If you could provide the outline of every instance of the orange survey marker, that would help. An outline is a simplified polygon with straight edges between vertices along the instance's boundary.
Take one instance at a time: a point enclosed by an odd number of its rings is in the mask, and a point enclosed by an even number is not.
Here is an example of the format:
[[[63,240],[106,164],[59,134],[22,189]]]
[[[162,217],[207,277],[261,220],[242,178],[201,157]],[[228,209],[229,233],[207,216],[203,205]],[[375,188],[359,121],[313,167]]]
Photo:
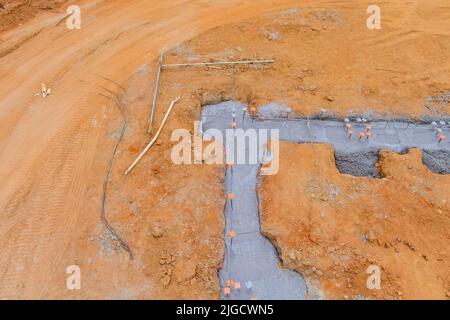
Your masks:
[[[439,144],[442,140],[443,141],[447,138],[443,135],[440,135],[439,138]]]
[[[231,289],[227,287],[223,289],[224,296],[229,296],[231,292]]]
[[[229,199],[232,200],[236,197],[235,196],[233,193],[230,193],[228,196]]]
[[[360,141],[361,140],[366,137],[366,133],[362,132],[360,132],[359,137]]]
[[[229,235],[232,240],[236,235],[237,234],[233,231],[231,231],[230,230]]]

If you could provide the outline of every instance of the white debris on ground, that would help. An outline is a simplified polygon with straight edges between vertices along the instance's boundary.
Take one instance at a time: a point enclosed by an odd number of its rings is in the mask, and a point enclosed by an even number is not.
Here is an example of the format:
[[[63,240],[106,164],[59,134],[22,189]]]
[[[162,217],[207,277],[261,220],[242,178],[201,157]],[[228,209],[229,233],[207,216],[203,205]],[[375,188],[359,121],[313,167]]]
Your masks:
[[[51,88],[47,88],[45,83],[43,83],[42,82],[41,87],[40,93],[37,93],[33,96],[42,96],[40,97],[45,98],[51,94]]]

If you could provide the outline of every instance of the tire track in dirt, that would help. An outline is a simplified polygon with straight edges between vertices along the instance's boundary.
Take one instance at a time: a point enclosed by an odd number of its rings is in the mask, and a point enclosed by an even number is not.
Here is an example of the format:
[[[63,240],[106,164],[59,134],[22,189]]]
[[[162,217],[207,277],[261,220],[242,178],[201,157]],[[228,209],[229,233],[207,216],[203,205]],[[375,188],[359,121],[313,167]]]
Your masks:
[[[2,240],[9,260],[25,265],[34,265],[28,260],[34,255],[39,258],[37,269],[43,269],[52,272],[54,271],[49,263],[52,249],[57,243],[56,241],[48,242],[48,239],[60,240],[59,230],[67,221],[66,213],[64,210],[64,206],[67,194],[67,184],[71,179],[76,163],[76,158],[81,149],[80,146],[80,137],[69,140],[69,133],[61,136],[66,141],[71,141],[68,148],[62,139],[52,153],[53,157],[48,161],[39,178],[39,182],[34,189],[34,191],[28,199],[23,199],[26,215],[22,221],[23,227],[19,228],[15,227],[8,232]],[[14,274],[9,273],[2,281],[3,292],[7,292],[13,285],[19,281]],[[6,264],[2,261],[2,267]]]
[[[26,277],[27,283],[32,282],[36,288],[49,280],[58,270],[54,270],[70,237],[73,233],[73,226],[78,216],[78,211],[85,187],[82,177],[86,174],[86,169],[93,157],[96,141],[86,139],[88,134],[82,120],[83,113],[79,113],[77,117],[74,117],[49,146],[55,146],[48,151],[49,157],[45,162],[36,179],[37,183],[33,186],[28,198],[15,200],[22,202],[21,211],[25,213],[22,218],[20,224],[14,226],[6,232],[0,232],[5,235],[2,240],[5,254],[0,257],[8,258],[9,262],[1,261],[0,266],[6,266],[1,279],[2,294],[13,291],[15,284],[20,282],[21,274],[14,272],[13,265],[35,266],[38,261],[39,279]],[[79,156],[85,151],[89,151],[87,159]],[[42,296],[45,292],[45,285],[36,297]],[[39,257],[39,261],[30,260],[32,256]],[[90,104],[86,103],[84,109],[88,108]],[[35,294],[28,291],[26,295]],[[19,296],[24,296],[19,291]],[[48,238],[54,241],[48,242]],[[99,135],[94,132],[95,136]]]
[[[104,126],[104,121],[100,120],[97,124],[102,124],[93,128],[90,124],[85,124],[81,129],[82,131],[87,133],[80,138],[81,145],[80,150],[84,156],[77,159],[74,173],[72,175],[68,193],[63,210],[65,212],[69,213],[61,228],[61,240],[57,242],[57,244],[53,258],[52,265],[57,267],[61,273],[68,266],[61,266],[60,264],[67,249],[71,239],[70,235],[78,234],[75,228],[79,219],[83,214],[81,211],[86,189],[86,180],[83,176],[90,171],[95,154],[96,149]],[[47,278],[50,279],[55,277],[55,273],[48,272]],[[41,291],[41,295],[45,294]],[[73,257],[75,260],[77,257]]]

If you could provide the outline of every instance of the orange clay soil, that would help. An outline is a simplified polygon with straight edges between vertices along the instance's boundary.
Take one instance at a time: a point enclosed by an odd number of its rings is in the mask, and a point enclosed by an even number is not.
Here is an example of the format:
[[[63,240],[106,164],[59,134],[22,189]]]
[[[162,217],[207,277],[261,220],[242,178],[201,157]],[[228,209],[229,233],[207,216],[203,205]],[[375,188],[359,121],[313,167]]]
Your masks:
[[[11,29],[28,21],[33,17],[44,11],[50,11],[57,12],[61,5],[67,2],[67,0],[20,0],[0,0],[0,32],[2,32]],[[61,10],[58,11],[62,12]]]
[[[27,22],[12,20],[0,35],[0,242],[0,298],[219,298],[217,271],[223,257],[223,168],[211,166],[175,166],[170,162],[171,130],[178,128],[192,129],[202,104],[228,99],[236,99],[258,106],[271,100],[289,104],[298,113],[315,113],[324,108],[331,111],[366,110],[418,116],[429,111],[423,107],[425,98],[448,89],[448,2],[444,0],[414,2],[392,1],[383,5],[383,29],[371,32],[365,27],[366,5],[357,1],[306,1],[280,0],[238,1],[213,1],[207,5],[200,1],[98,0],[80,0],[83,26],[80,30],[68,30],[64,24],[65,6],[39,14]],[[163,71],[155,123],[160,123],[168,103],[177,96],[182,96],[156,145],[127,178],[122,174],[150,139],[145,133],[148,118],[157,58],[162,49],[168,62],[274,57],[278,63],[267,67],[205,68]],[[110,95],[107,90],[117,94],[130,111],[128,128],[113,164],[107,196],[106,214],[110,222],[127,241],[135,253],[132,262],[101,225],[100,213],[103,179],[123,118],[113,100],[98,93]],[[82,272],[82,290],[66,290],[66,267],[73,264],[80,265]],[[44,81],[53,93],[45,99],[34,96]],[[435,106],[439,112],[446,108]]]
[[[216,93],[223,91],[247,89],[249,103],[257,107],[275,101],[290,106],[297,115],[314,114],[322,112],[345,114],[358,113],[369,114],[406,115],[410,117],[448,113],[450,106],[443,106],[433,102],[427,102],[427,98],[450,92],[450,61],[448,53],[450,49],[450,4],[434,5],[429,2],[397,5],[390,3],[382,6],[383,23],[381,31],[368,30],[365,23],[367,5],[362,3],[339,7],[325,6],[295,8],[241,23],[222,26],[200,35],[192,40],[177,47],[175,51],[166,57],[167,62],[186,62],[275,58],[276,64],[258,67],[244,66],[229,68],[202,68],[167,71],[166,76],[174,81],[188,81],[193,87]]]
[[[263,233],[277,246],[284,267],[295,270],[305,276],[311,287],[320,289],[328,299],[374,298],[379,299],[446,299],[450,294],[449,248],[450,212],[449,194],[450,176],[433,174],[422,163],[422,152],[412,148],[407,154],[401,155],[388,151],[381,151],[378,165],[383,178],[377,179],[340,174],[336,168],[332,145],[299,145],[283,142],[280,146],[280,169],[277,175],[263,177],[259,187],[261,219]],[[381,267],[381,290],[371,290],[367,289],[367,269],[370,264]]]

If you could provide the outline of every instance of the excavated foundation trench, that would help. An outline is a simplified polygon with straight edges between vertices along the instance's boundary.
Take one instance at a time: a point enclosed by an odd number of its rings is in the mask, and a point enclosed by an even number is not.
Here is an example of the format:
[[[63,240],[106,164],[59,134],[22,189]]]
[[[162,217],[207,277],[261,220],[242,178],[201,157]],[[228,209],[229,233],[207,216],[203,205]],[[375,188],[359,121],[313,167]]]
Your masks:
[[[211,139],[211,129],[219,130],[226,138],[226,130],[231,128],[231,123],[235,120],[237,128],[245,130],[253,129],[257,131],[275,129],[279,129],[279,139],[299,143],[328,143],[333,144],[335,151],[336,166],[341,173],[379,178],[379,174],[375,165],[378,160],[379,149],[386,148],[400,153],[411,148],[420,148],[424,150],[423,163],[436,173],[446,174],[450,173],[450,144],[446,142],[438,143],[434,128],[429,124],[403,122],[371,121],[373,135],[370,140],[361,141],[357,138],[359,132],[366,129],[364,124],[353,124],[354,135],[350,140],[346,134],[341,121],[329,120],[287,119],[288,111],[275,103],[262,108],[264,119],[252,119],[246,111],[246,106],[238,102],[231,101],[203,107],[201,116],[203,136]],[[225,289],[227,280],[240,281],[241,289],[237,290],[233,288],[227,298],[236,299],[248,299],[254,297],[258,299],[305,299],[307,292],[305,280],[296,272],[281,269],[278,253],[272,243],[261,234],[258,203],[256,189],[258,172],[260,167],[260,163],[227,165],[225,184],[226,193],[235,195],[233,199],[228,198],[225,210],[226,229],[225,234],[225,251],[224,264],[219,274],[221,287]],[[242,151],[235,147],[232,151],[227,147],[225,152],[229,157],[231,153],[236,156]],[[259,151],[263,149],[266,141],[260,137],[257,142]],[[249,147],[244,150],[246,163],[249,159]],[[443,133],[448,136],[450,128],[443,128]],[[236,234],[232,239],[229,235],[231,230]]]
[[[379,159],[379,153],[374,151],[370,151],[368,152],[355,152],[351,153],[339,152],[335,152],[336,165],[340,173],[349,174],[356,176],[365,176],[375,178],[381,178],[380,174],[376,165]],[[450,174],[450,151],[444,150],[423,150],[423,157],[422,161],[433,173],[440,174]]]

